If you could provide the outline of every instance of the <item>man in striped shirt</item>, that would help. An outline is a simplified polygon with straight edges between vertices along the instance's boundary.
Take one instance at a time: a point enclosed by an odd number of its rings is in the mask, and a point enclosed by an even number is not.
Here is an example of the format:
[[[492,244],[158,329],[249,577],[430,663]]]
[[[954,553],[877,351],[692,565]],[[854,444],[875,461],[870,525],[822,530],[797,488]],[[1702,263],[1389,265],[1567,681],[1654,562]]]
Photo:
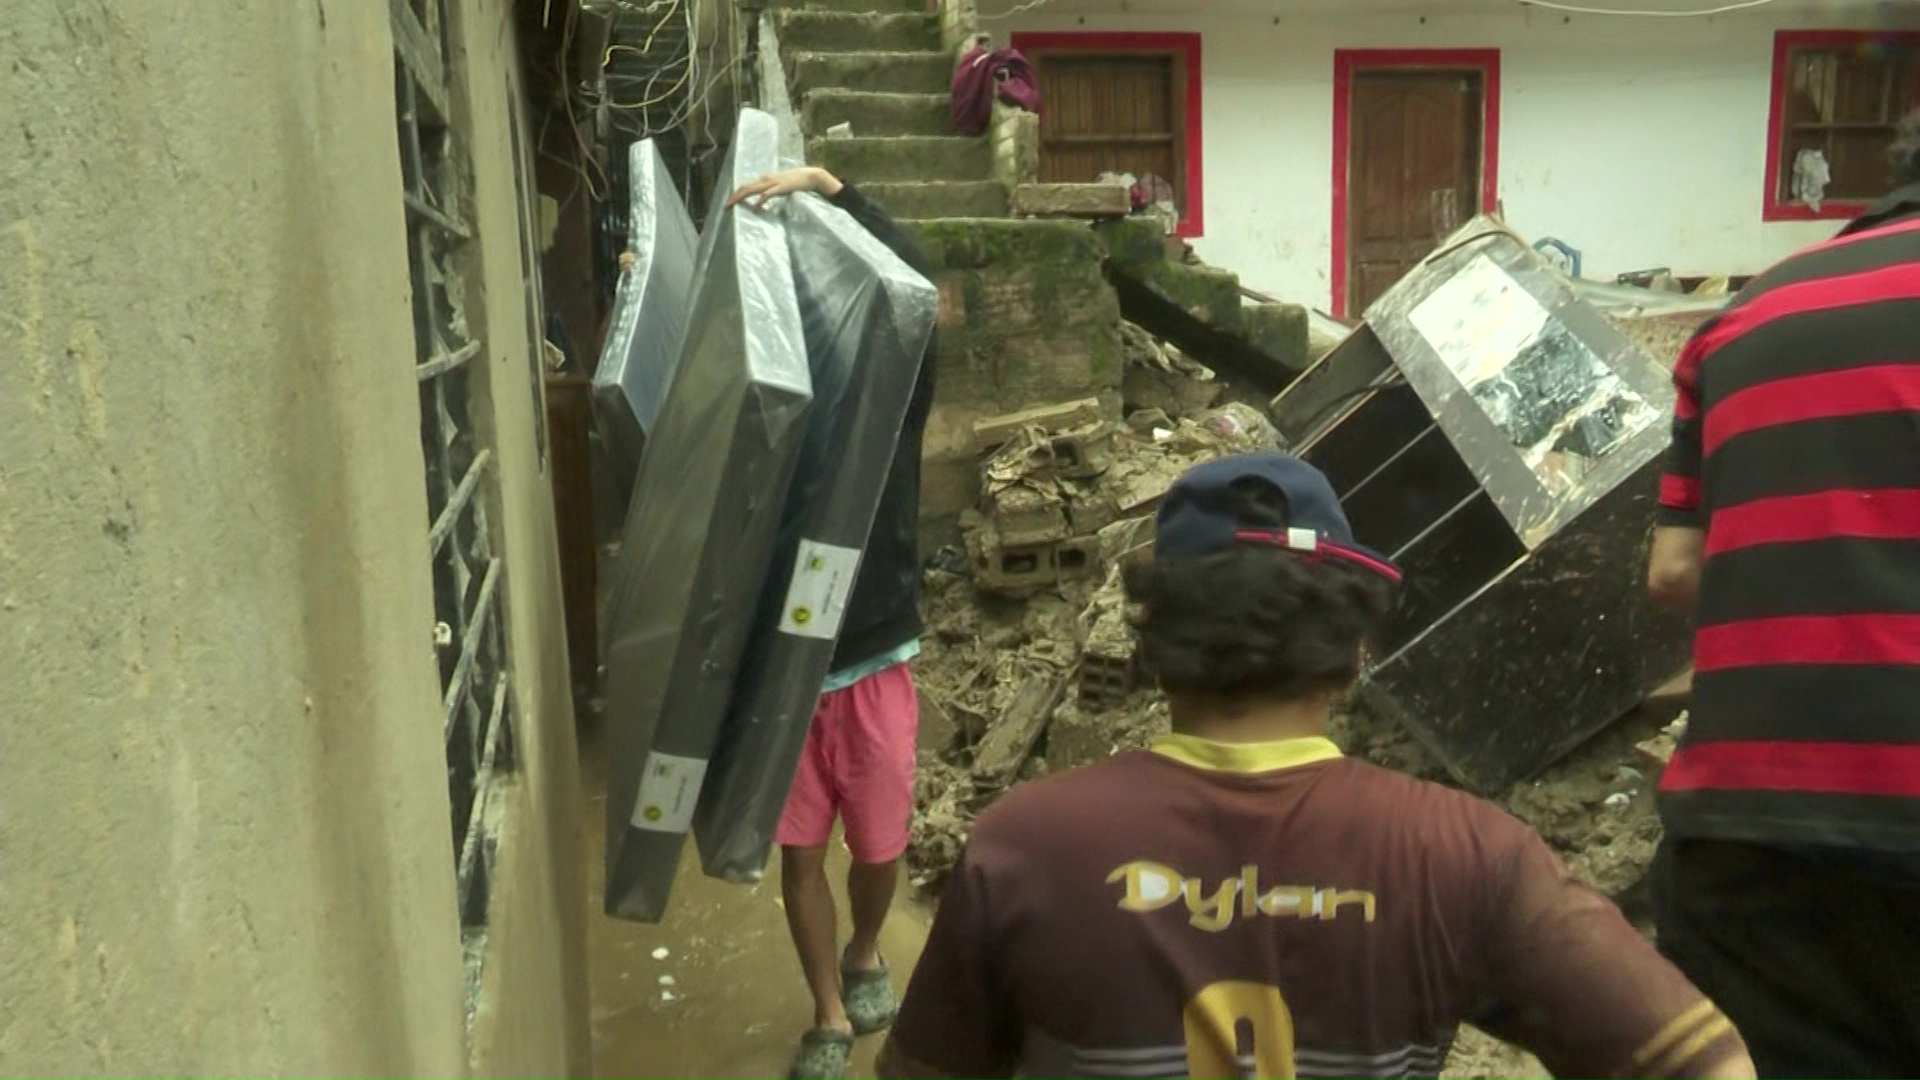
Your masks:
[[[1648,579],[1656,597],[1697,610],[1694,699],[1690,728],[1660,784],[1667,839],[1656,880],[1661,945],[1745,1033],[1761,1076],[1920,1076],[1920,159],[1920,112],[1899,125],[1892,157],[1898,190],[1830,241],[1804,251],[1758,278],[1690,343],[1677,364],[1674,435]]]

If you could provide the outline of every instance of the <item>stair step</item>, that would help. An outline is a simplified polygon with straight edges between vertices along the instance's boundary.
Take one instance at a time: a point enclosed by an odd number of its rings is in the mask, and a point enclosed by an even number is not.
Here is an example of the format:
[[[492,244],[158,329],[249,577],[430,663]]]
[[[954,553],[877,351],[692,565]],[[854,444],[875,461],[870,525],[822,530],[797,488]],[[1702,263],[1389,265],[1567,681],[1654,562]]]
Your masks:
[[[1004,186],[994,181],[970,182],[876,183],[861,185],[861,191],[885,208],[890,215],[900,220],[920,220],[954,218],[1006,218],[1007,200]]]
[[[834,173],[860,183],[904,181],[957,180],[990,180],[992,167],[991,146],[985,138],[909,136],[886,138],[815,139],[808,145],[808,159]]]
[[[795,50],[790,55],[790,80],[796,92],[803,94],[826,89],[838,89],[907,94],[928,94],[949,92],[954,59],[944,52],[824,52]]]
[[[941,44],[939,21],[936,17],[922,14],[891,14],[804,10],[782,11],[777,18],[779,41],[784,48],[817,51],[905,51],[938,50]]]
[[[820,90],[808,96],[803,107],[803,128],[812,135],[824,135],[828,128],[841,123],[849,123],[855,137],[908,136],[952,136],[950,97],[946,94],[902,94],[833,90]]]

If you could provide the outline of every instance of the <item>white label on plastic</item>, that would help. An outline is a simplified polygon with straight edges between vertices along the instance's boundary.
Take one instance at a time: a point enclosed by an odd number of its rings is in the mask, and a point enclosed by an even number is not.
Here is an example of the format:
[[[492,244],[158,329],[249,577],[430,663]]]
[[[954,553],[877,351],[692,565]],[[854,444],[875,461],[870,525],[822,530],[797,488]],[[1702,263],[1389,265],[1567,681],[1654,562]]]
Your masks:
[[[862,554],[861,550],[802,540],[778,628],[781,632],[795,636],[832,641],[838,636],[848,598],[852,590]]]
[[[699,793],[708,765],[707,761],[653,752],[648,755],[631,823],[636,829],[670,833],[685,833],[690,829]]]
[[[1288,531],[1288,546],[1293,549],[1305,552],[1313,552],[1317,550],[1318,544],[1318,535],[1313,529],[1291,528]]]

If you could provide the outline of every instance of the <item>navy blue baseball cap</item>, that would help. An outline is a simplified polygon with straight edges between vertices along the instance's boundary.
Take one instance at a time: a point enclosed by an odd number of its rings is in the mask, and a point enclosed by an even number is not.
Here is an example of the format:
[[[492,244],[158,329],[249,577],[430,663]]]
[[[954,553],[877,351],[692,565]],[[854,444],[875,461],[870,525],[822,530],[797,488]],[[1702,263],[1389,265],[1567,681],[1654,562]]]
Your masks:
[[[1337,559],[1400,583],[1403,574],[1389,559],[1356,543],[1335,491],[1321,471],[1292,455],[1270,451],[1225,457],[1189,469],[1169,490],[1158,513],[1154,554],[1158,557],[1187,558],[1219,554],[1247,544],[1274,546],[1313,559]],[[1286,505],[1288,526],[1279,530],[1263,523],[1240,520],[1234,488],[1249,481],[1264,484],[1278,492]]]

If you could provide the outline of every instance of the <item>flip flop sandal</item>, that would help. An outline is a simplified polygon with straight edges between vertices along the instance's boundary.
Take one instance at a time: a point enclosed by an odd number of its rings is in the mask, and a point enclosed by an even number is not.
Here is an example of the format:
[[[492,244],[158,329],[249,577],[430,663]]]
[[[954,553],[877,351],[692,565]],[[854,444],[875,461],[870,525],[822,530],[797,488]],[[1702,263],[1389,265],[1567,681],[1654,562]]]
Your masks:
[[[846,1032],[823,1028],[816,1028],[805,1033],[801,1039],[799,1048],[788,1072],[789,1080],[842,1080],[846,1075],[854,1043],[854,1036]]]
[[[842,1000],[856,1035],[870,1035],[886,1029],[894,1022],[899,1010],[899,1003],[892,984],[889,966],[883,961],[876,971],[855,971],[850,968],[843,953],[841,972]]]

